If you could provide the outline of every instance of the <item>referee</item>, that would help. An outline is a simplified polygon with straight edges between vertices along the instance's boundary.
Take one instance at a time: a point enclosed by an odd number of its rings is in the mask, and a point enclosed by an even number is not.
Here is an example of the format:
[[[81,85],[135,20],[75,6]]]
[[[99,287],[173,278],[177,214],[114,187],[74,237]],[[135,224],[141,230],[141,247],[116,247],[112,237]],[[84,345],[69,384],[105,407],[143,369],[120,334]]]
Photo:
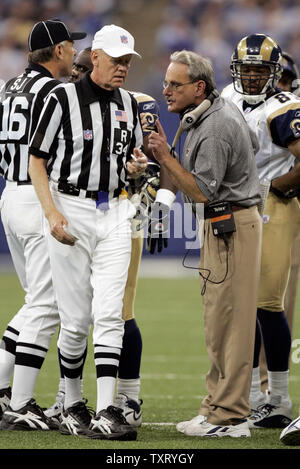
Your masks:
[[[0,349],[0,417],[2,429],[17,430],[49,430],[52,422],[46,417],[33,399],[35,383],[53,335],[59,323],[59,317],[53,291],[50,264],[43,228],[43,213],[28,174],[29,143],[47,94],[61,83],[56,79],[70,74],[75,53],[73,40],[85,38],[86,33],[71,33],[63,22],[47,20],[36,23],[30,33],[28,41],[29,53],[28,57],[29,63],[23,74],[8,81],[3,90],[0,105],[0,174],[6,179],[6,186],[1,197],[1,215],[11,256],[21,284],[26,294],[24,305],[8,324],[3,336]],[[13,387],[11,396],[10,381],[14,373]]]
[[[131,250],[131,219],[135,213],[135,208],[123,193],[128,173],[138,177],[147,167],[147,158],[139,148],[142,144],[142,132],[139,120],[137,102],[129,93],[121,88],[126,79],[133,55],[139,55],[134,49],[134,39],[130,33],[114,24],[100,29],[94,37],[91,55],[93,70],[77,82],[63,85],[49,95],[31,143],[30,174],[48,222],[48,240],[53,279],[61,318],[61,330],[59,338],[59,352],[65,378],[65,410],[62,415],[61,433],[88,434],[91,438],[135,440],[137,433],[126,421],[121,410],[113,406],[115,386],[124,329],[122,317],[122,302],[127,276]],[[81,397],[80,379],[87,339],[92,324],[97,383],[97,414],[92,418]],[[48,183],[47,170],[51,178]]]

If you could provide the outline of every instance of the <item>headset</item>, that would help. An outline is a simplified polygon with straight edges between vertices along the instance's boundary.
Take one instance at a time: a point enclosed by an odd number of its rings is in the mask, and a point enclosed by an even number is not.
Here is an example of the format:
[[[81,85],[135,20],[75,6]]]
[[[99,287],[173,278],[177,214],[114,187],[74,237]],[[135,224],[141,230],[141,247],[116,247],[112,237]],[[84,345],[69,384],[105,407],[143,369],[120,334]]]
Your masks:
[[[174,138],[170,152],[176,159],[180,159],[179,158],[175,151],[175,148],[179,138],[183,132],[191,128],[197,121],[202,114],[210,108],[214,101],[219,95],[218,91],[215,88],[206,98],[201,104],[191,110],[190,108],[187,109],[181,119],[178,129]],[[207,282],[215,284],[219,284],[224,282],[227,277],[229,268],[228,263],[229,246],[227,237],[226,233],[231,234],[235,229],[234,220],[235,219],[231,218],[231,222],[230,229],[226,232],[224,228],[223,224],[220,228],[220,234],[217,228],[217,233],[213,233],[217,236],[218,234],[223,240],[225,244],[226,250],[226,270],[223,278],[218,281],[214,281],[209,278],[211,274],[210,269],[202,269],[198,267],[192,267],[185,264],[185,261],[188,255],[190,250],[186,252],[182,262],[183,267],[191,269],[197,270],[199,274],[202,278],[204,282],[202,290],[201,295],[205,294]],[[207,271],[207,277],[201,271]]]
[[[219,95],[218,91],[215,88],[206,98],[201,104],[191,110],[188,109],[184,114],[181,120],[172,144],[171,149],[171,155],[175,150],[175,148],[179,138],[184,131],[186,131],[194,125],[195,123],[204,112],[209,109],[213,102]]]

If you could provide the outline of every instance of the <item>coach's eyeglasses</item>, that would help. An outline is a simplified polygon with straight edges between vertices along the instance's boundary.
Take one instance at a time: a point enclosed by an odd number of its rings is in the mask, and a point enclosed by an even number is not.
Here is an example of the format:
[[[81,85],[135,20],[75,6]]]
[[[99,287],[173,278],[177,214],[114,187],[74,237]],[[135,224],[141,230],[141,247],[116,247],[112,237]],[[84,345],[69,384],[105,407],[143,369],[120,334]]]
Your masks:
[[[189,84],[195,83],[195,82],[199,80],[194,80],[189,82],[183,83],[179,83],[171,81],[172,82],[168,82],[164,80],[162,85],[164,91],[168,86],[171,91],[177,91],[179,87]]]

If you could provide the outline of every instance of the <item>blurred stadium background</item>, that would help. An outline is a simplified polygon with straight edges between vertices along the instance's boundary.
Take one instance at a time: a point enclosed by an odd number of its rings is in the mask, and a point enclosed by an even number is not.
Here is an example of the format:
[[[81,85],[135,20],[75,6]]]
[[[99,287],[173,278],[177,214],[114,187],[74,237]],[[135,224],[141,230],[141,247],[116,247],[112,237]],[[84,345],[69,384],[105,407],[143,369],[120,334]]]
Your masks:
[[[60,18],[73,30],[82,30],[87,32],[87,38],[80,42],[80,49],[89,46],[96,31],[106,24],[117,24],[129,30],[136,38],[136,49],[142,54],[142,60],[135,59],[129,74],[126,85],[127,89],[147,92],[160,102],[161,118],[170,143],[173,139],[178,125],[178,116],[168,114],[161,92],[163,79],[170,53],[179,49],[190,49],[209,57],[213,62],[218,89],[221,90],[231,80],[229,68],[231,54],[237,42],[244,36],[251,33],[258,32],[271,35],[279,42],[283,49],[292,54],[296,62],[300,65],[300,0],[112,0],[91,0],[87,2],[80,0],[0,0],[0,80],[6,80],[22,72],[27,63],[27,36],[35,22],[43,19]],[[168,249],[163,252],[161,257],[182,257],[186,249],[186,241],[185,236],[175,238],[171,226],[171,236]],[[3,231],[0,224],[0,252],[2,263],[9,260],[8,250]],[[0,177],[0,195],[4,186],[4,181]],[[191,256],[199,254],[198,250],[194,249],[190,251]],[[144,252],[144,259],[153,258],[148,253]],[[176,198],[180,204],[180,193]],[[187,269],[181,269],[182,274]]]

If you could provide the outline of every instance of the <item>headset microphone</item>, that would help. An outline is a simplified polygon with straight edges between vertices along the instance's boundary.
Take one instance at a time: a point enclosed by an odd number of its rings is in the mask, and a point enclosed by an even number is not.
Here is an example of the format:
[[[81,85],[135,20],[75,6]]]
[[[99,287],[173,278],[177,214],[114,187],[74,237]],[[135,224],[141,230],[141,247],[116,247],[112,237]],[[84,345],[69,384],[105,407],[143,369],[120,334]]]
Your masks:
[[[199,118],[212,104],[215,98],[217,98],[219,95],[218,91],[215,88],[209,95],[201,104],[191,111],[186,112],[181,120],[180,124],[177,131],[172,144],[171,151],[175,152],[174,151],[179,138],[183,132],[189,129]]]

